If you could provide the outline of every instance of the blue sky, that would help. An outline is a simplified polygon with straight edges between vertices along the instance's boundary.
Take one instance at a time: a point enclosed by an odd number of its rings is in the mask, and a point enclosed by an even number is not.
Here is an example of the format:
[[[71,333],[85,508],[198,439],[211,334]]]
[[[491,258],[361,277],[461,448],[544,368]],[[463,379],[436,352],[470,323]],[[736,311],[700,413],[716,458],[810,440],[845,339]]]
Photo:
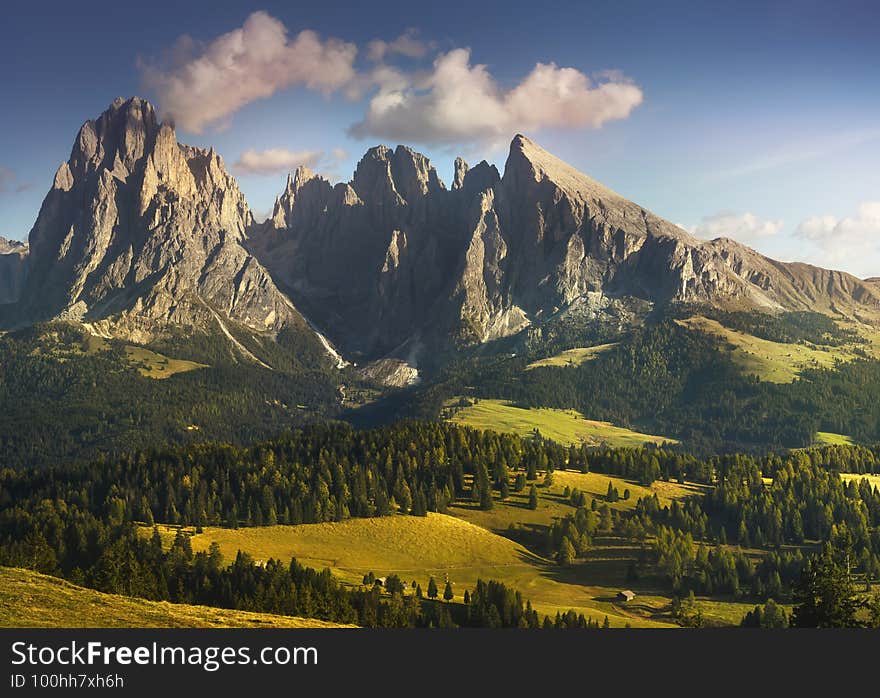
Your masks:
[[[181,142],[215,147],[234,171],[255,212],[265,213],[282,187],[286,166],[301,159],[333,178],[347,179],[367,146],[408,142],[432,157],[444,181],[450,182],[454,155],[461,153],[472,163],[484,157],[503,166],[507,142],[518,131],[629,198],[706,238],[727,234],[781,259],[801,259],[866,275],[880,274],[880,11],[876,2],[582,2],[501,3],[179,2],[124,3],[96,1],[87,4],[31,2],[5,11],[0,33],[0,64],[4,69],[0,150],[0,236],[25,238],[58,165],[67,158],[78,126],[99,114],[117,95],[141,94],[175,117]],[[240,78],[230,87],[226,55],[248,37],[236,68]],[[282,32],[276,54],[266,48]],[[194,40],[183,51],[180,36]]]

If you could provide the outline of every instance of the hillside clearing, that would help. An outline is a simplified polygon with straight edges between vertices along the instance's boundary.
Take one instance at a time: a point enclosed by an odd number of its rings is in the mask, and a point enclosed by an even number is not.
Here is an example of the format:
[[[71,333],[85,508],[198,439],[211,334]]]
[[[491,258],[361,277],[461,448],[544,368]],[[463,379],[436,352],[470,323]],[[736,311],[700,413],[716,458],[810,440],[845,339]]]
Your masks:
[[[594,359],[601,354],[616,346],[618,342],[613,342],[594,346],[569,349],[562,352],[556,355],[539,360],[527,365],[525,370],[530,370],[543,367],[553,367],[578,366],[586,362]]]
[[[815,443],[819,445],[851,445],[855,444],[854,439],[849,435],[827,432],[817,431],[814,438]]]
[[[868,481],[872,487],[880,489],[880,474],[868,474],[846,473],[840,473],[840,476],[843,481],[847,483],[851,481],[855,481],[858,482],[864,479]]]
[[[679,325],[719,337],[726,343],[731,358],[745,373],[756,375],[760,380],[775,383],[792,383],[804,369],[815,368],[833,368],[837,362],[851,361],[858,357],[854,350],[855,346],[847,345],[836,347],[820,347],[815,345],[774,342],[728,328],[717,321],[701,316],[695,316],[682,320],[675,320]]]
[[[448,401],[447,407],[455,410],[449,420],[456,424],[482,429],[513,433],[526,437],[533,436],[536,429],[542,436],[566,445],[585,444],[592,446],[623,447],[637,447],[649,443],[660,445],[664,443],[677,443],[676,439],[641,433],[605,422],[588,419],[578,411],[546,408],[523,408],[515,406],[506,400],[481,399],[465,406],[455,407],[461,400]]]
[[[136,367],[142,376],[155,379],[165,379],[178,373],[182,373],[207,367],[207,365],[192,361],[170,358],[141,346],[125,345],[124,350],[128,363],[132,366]],[[87,342],[86,354],[91,354],[108,349],[110,345],[106,339],[93,335],[89,335]]]

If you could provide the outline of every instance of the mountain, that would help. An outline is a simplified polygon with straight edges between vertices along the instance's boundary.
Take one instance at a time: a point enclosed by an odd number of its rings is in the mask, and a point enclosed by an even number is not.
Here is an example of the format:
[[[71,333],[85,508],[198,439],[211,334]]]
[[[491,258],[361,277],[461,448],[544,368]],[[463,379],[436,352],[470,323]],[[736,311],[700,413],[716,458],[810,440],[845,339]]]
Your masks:
[[[459,157],[448,189],[427,157],[405,146],[369,148],[349,181],[334,184],[302,167],[290,175],[269,219],[257,225],[237,184],[216,152],[179,144],[172,124],[159,122],[152,104],[136,97],[116,100],[101,116],[82,125],[68,160],[60,166],[29,236],[29,248],[5,243],[0,254],[0,299],[7,325],[24,325],[55,318],[82,322],[94,333],[146,344],[180,329],[224,335],[246,355],[242,335],[272,339],[293,334],[343,366],[330,340],[352,359],[368,364],[363,375],[374,382],[412,384],[422,366],[461,349],[520,334],[538,341],[559,325],[629,327],[637,324],[653,308],[682,303],[767,311],[808,310],[872,320],[880,313],[880,286],[844,273],[773,260],[729,239],[703,241],[608,189],[519,134],[513,139],[502,174],[485,160],[472,168]]]
[[[287,297],[278,290],[267,271],[242,245],[253,217],[237,184],[213,149],[205,150],[178,143],[173,125],[158,122],[153,106],[140,98],[117,99],[99,118],[85,122],[77,136],[68,160],[60,166],[29,236],[28,276],[11,316],[18,325],[57,318],[87,323],[95,333],[146,343],[176,328],[226,334],[232,342],[235,328],[274,336],[287,327],[304,331],[318,341]]]
[[[421,349],[439,346],[480,344],[525,330],[540,333],[542,324],[573,317],[632,325],[652,307],[683,303],[769,311],[806,310],[872,317],[880,308],[878,286],[844,273],[772,260],[728,238],[702,241],[589,178],[522,135],[515,136],[502,175],[485,161],[471,169],[460,157],[456,162],[452,189],[447,189],[426,157],[404,146],[371,148],[358,165],[351,182],[333,185],[302,167],[289,179],[268,222],[256,227],[248,244],[277,280],[348,353],[371,358],[388,355],[418,363]]]
[[[18,300],[25,279],[28,244],[0,237],[0,304],[13,303]]]

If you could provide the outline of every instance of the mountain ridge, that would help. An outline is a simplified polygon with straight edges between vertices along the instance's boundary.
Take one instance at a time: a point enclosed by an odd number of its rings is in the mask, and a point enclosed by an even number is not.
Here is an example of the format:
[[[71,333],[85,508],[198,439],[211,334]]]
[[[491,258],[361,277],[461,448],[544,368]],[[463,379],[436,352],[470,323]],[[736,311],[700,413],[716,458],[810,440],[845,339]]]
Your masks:
[[[68,159],[59,168],[25,246],[6,244],[0,251],[0,298],[12,326],[52,319],[79,321],[96,333],[146,344],[176,328],[225,334],[235,344],[234,329],[272,338],[287,330],[304,334],[341,368],[349,357],[361,362],[392,358],[410,367],[397,373],[408,377],[433,354],[479,345],[527,331],[540,334],[545,323],[570,315],[600,323],[637,324],[650,308],[691,303],[766,311],[811,310],[873,322],[880,313],[880,288],[871,281],[805,264],[778,262],[726,237],[703,241],[597,182],[519,133],[513,138],[502,174],[485,160],[472,167],[458,157],[449,189],[426,156],[405,145],[371,147],[361,158],[350,181],[335,184],[303,167],[290,174],[267,220],[256,222],[236,181],[216,152],[178,143],[173,124],[159,122],[149,101],[117,98],[100,117],[83,123]]]

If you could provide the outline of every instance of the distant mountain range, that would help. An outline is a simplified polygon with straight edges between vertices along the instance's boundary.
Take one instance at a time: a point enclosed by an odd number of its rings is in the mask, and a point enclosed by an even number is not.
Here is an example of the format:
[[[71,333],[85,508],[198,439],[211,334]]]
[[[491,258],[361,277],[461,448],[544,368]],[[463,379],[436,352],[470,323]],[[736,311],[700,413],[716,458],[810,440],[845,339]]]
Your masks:
[[[116,100],[102,115],[82,125],[69,157],[59,168],[25,246],[0,239],[0,299],[4,326],[15,327],[55,318],[79,322],[96,334],[145,344],[174,331],[222,334],[247,357],[241,333],[270,337],[293,331],[338,363],[396,361],[376,372],[395,382],[412,380],[426,356],[524,333],[535,337],[555,323],[576,320],[623,325],[635,324],[652,308],[679,303],[698,303],[726,309],[807,310],[871,321],[880,315],[880,286],[842,272],[773,260],[727,238],[704,242],[590,179],[520,134],[513,139],[503,173],[484,161],[473,167],[457,158],[452,186],[446,187],[426,157],[405,146],[371,148],[360,161],[350,182],[335,185],[303,168],[290,175],[269,219],[258,224],[237,184],[216,152],[179,144],[172,124],[158,122],[153,105],[136,97]]]

